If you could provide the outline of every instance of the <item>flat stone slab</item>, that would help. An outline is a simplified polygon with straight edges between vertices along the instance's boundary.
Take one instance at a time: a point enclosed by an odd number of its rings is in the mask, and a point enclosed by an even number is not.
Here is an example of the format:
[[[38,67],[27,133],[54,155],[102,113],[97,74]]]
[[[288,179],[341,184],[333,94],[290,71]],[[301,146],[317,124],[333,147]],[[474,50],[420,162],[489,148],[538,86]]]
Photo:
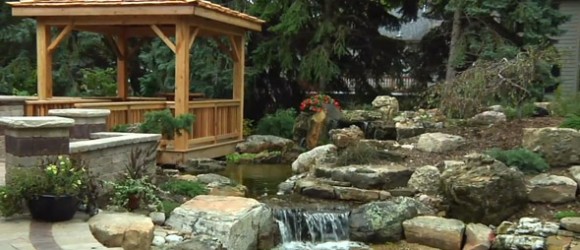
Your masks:
[[[111,111],[107,109],[77,109],[71,108],[73,109],[52,109],[48,111],[48,114],[54,116],[73,117],[77,118],[80,117],[105,117],[109,115],[110,115]]]
[[[0,125],[5,126],[11,128],[54,128],[71,127],[75,124],[73,119],[53,116],[21,116],[19,117],[0,117]]]

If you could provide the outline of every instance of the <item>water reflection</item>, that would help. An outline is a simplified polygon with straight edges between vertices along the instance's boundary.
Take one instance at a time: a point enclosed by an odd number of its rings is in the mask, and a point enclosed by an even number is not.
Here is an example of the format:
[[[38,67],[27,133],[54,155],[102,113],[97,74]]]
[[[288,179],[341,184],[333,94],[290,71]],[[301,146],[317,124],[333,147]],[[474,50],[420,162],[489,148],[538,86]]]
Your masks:
[[[220,174],[229,178],[247,187],[249,192],[248,196],[254,198],[266,195],[273,195],[277,194],[278,184],[292,176],[292,170],[290,165],[286,164],[260,164],[258,165],[244,164],[238,165],[228,165],[226,169],[222,172]]]

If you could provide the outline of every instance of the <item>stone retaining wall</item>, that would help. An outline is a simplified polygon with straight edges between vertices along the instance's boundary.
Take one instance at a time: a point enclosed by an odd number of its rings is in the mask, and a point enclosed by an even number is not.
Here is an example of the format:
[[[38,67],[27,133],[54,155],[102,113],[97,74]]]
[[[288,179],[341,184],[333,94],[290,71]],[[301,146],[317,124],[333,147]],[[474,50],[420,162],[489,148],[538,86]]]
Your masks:
[[[89,169],[91,173],[98,175],[100,180],[112,180],[126,171],[126,167],[132,165],[143,166],[143,175],[153,175],[156,167],[157,146],[161,136],[157,134],[109,133],[105,132],[100,133],[93,133],[90,140],[70,142],[70,153],[72,158],[79,160]]]
[[[24,116],[25,112],[25,101],[31,97],[8,96],[0,96],[0,117],[9,116]],[[0,135],[3,135],[5,130],[3,126],[0,126]]]

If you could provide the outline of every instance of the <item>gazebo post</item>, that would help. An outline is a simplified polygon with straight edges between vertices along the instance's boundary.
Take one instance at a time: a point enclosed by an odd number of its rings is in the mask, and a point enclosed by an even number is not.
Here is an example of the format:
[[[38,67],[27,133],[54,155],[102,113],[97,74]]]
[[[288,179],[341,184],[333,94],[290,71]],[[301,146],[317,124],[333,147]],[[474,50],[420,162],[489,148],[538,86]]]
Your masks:
[[[176,25],[175,38],[175,51],[176,57],[175,64],[175,116],[189,113],[189,99],[190,77],[190,49],[191,29],[189,23],[185,20],[181,19]],[[182,150],[184,151],[188,149],[189,132],[185,131],[180,135],[175,135],[174,142],[174,149],[178,151]]]
[[[245,54],[245,39],[243,35],[239,36],[231,36],[230,39],[235,55],[234,63],[233,74],[233,99],[239,101],[239,120],[237,125],[239,134],[239,139],[243,139],[243,122],[244,118],[243,114],[244,110],[244,88]]]
[[[117,49],[119,53],[117,55],[117,96],[123,100],[126,100],[128,97],[128,86],[127,79],[128,81],[127,70],[128,48],[126,34],[123,32],[117,36],[116,43]]]
[[[36,25],[37,43],[37,89],[38,99],[43,100],[47,99],[52,98],[52,57],[50,52],[48,48],[52,40],[50,30],[50,26],[46,24],[41,20],[38,20]]]

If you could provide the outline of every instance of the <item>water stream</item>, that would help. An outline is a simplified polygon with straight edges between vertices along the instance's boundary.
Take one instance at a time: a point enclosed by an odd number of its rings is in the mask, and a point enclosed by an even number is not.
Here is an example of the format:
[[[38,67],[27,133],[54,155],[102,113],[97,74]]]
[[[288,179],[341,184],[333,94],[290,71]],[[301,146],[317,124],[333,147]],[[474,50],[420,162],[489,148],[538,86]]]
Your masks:
[[[371,249],[362,243],[349,241],[349,205],[336,203],[328,201],[315,201],[299,196],[276,196],[278,184],[292,176],[291,166],[285,165],[231,165],[221,174],[247,187],[249,192],[249,197],[256,198],[274,207],[274,216],[279,227],[282,238],[282,244],[275,249],[277,250],[358,250]]]

